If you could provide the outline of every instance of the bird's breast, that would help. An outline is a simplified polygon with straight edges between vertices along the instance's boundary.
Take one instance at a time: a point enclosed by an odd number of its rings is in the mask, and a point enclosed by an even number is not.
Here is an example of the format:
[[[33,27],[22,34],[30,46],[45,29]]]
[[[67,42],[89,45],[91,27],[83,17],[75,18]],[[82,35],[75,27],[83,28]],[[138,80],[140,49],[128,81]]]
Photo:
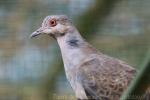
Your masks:
[[[77,98],[83,99],[87,99],[87,98],[84,88],[83,89],[82,85],[79,80],[77,76],[79,76],[77,74],[78,70],[77,69],[73,69],[71,70],[67,70],[66,73],[67,78],[70,84],[74,91]]]

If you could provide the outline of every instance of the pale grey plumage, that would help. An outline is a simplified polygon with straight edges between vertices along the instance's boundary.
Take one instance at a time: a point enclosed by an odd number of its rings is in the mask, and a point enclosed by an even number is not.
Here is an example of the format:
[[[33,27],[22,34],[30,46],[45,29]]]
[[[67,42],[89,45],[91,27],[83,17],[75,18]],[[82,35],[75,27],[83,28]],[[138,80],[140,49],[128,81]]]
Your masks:
[[[64,15],[52,15],[54,16],[49,16],[45,18],[42,24],[42,27],[38,29],[39,30],[31,34],[31,37],[37,36],[41,33],[45,33],[52,36],[57,39],[57,41],[60,47],[63,59],[67,78],[75,92],[77,98],[79,99],[83,99],[112,100],[119,100],[120,97],[123,92],[128,86],[131,81],[135,75],[136,72],[134,68],[131,67],[123,61],[110,57],[99,52],[83,39],[76,28],[72,25],[68,19],[68,17]]]

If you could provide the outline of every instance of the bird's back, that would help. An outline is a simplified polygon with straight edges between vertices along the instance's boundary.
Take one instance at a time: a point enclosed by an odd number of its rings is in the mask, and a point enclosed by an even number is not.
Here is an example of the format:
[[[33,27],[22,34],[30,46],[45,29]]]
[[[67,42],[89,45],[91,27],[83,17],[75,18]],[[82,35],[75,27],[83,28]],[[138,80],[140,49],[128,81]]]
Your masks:
[[[88,98],[104,100],[119,100],[120,97],[124,90],[126,89],[133,78],[135,76],[136,70],[125,63],[117,59],[107,56],[103,54],[95,54],[88,57],[88,58],[83,61],[78,70],[78,77],[80,77],[80,81]]]

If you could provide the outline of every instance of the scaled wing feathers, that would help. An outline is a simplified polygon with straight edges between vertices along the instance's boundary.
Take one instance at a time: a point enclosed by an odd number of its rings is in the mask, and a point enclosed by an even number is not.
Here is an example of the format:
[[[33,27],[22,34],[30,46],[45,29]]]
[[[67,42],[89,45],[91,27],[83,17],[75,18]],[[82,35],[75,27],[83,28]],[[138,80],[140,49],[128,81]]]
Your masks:
[[[133,78],[136,72],[134,68],[133,68],[121,61],[117,59],[104,55],[100,55],[88,59],[81,64],[78,70],[80,77],[80,81],[82,84],[85,90],[85,92],[90,99],[103,100],[119,100],[120,97],[123,92],[128,86],[130,82]]]

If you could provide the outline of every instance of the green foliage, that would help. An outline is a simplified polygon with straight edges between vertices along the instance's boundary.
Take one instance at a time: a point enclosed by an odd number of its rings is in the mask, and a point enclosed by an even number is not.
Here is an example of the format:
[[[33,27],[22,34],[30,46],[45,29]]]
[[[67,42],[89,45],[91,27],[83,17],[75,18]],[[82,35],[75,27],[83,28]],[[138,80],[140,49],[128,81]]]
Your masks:
[[[150,86],[150,72],[149,74],[150,70],[150,49],[149,51],[146,58],[145,57],[145,61],[144,61],[140,71],[138,73],[136,77],[131,85],[128,89],[124,94],[121,99],[122,100],[132,100],[130,99],[134,100],[132,99],[137,100],[142,99],[146,96],[148,95],[144,95],[148,92],[150,92],[150,91],[147,91],[147,90]]]

